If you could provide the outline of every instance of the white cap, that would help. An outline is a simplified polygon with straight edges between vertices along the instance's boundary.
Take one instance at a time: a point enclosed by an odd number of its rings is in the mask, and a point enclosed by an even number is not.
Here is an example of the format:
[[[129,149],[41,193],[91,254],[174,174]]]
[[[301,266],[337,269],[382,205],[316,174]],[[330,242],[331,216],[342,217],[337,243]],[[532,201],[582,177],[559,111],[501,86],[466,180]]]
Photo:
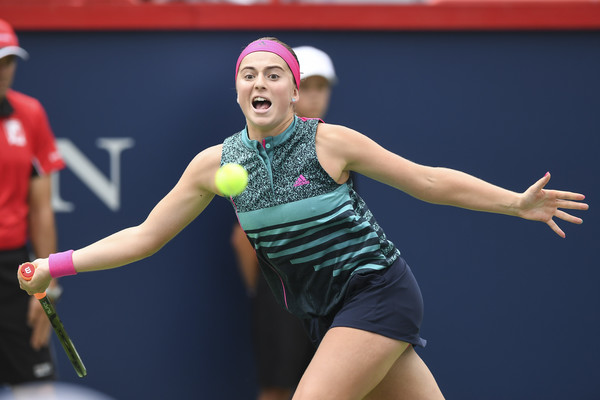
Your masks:
[[[9,23],[4,20],[0,19],[0,59],[10,55],[15,55],[20,57],[23,59],[28,59],[28,54],[23,48],[19,47],[18,39],[12,27]]]
[[[331,58],[323,51],[310,46],[301,46],[292,48],[299,59],[301,79],[304,79],[311,76],[321,76],[327,79],[331,84],[335,84],[337,82],[337,78]]]
[[[10,55],[15,55],[25,60],[29,57],[28,53],[22,48],[17,46],[5,46],[7,47],[0,48],[0,59]]]

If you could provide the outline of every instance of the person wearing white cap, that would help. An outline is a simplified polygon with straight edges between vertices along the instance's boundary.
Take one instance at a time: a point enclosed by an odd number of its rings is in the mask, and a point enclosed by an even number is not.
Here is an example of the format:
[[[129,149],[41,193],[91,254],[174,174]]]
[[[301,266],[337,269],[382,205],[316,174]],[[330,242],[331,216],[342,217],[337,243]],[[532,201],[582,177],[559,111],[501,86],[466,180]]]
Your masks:
[[[296,114],[302,117],[311,118],[324,118],[329,106],[332,88],[333,85],[337,83],[337,78],[332,60],[326,52],[311,46],[300,46],[293,49],[299,61],[301,81],[300,86],[300,95],[295,107]]]
[[[54,136],[50,128],[45,110],[37,99],[11,89],[17,66],[17,57],[28,59],[28,53],[20,47],[18,39],[11,25],[0,18],[0,234],[0,386],[7,384],[11,386],[29,382],[55,379],[55,366],[49,347],[51,329],[49,321],[36,298],[29,296],[21,290],[15,272],[20,264],[27,261],[33,252],[38,257],[45,257],[56,251],[56,234],[53,210],[51,204],[51,173],[63,168],[65,164],[57,151]],[[56,299],[61,290],[54,279],[47,291],[49,299]]]

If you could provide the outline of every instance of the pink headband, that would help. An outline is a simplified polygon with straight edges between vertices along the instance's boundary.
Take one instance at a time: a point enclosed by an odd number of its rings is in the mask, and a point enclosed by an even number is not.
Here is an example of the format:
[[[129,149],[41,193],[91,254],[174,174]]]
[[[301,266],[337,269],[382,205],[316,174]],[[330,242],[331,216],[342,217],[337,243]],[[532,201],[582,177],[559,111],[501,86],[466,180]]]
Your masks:
[[[283,59],[287,64],[293,74],[297,88],[299,89],[300,81],[300,68],[297,60],[287,48],[281,44],[277,42],[269,40],[258,40],[249,44],[242,52],[238,58],[236,65],[236,79],[242,59],[246,56],[251,53],[262,51],[274,53]]]

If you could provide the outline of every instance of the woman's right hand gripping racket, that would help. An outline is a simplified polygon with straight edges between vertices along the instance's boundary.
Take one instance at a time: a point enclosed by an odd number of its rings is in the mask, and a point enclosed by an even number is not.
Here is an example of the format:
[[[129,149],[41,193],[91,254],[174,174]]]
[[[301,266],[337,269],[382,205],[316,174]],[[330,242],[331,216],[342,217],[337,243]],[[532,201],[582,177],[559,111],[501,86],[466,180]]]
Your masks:
[[[73,343],[64,328],[52,303],[47,297],[45,292],[41,293],[37,293],[34,295],[40,302],[44,311],[48,317],[55,332],[78,376],[83,377],[87,375],[86,369]],[[19,268],[19,273],[24,280],[29,281],[32,279],[35,272],[35,265],[30,263],[24,263]]]

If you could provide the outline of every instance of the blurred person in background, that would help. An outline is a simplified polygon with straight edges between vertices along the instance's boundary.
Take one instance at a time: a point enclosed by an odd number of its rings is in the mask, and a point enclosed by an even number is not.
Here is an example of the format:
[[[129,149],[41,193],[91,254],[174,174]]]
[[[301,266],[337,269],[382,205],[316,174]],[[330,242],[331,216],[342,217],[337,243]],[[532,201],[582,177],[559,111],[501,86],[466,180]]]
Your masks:
[[[289,400],[292,394],[314,353],[316,345],[311,342],[300,320],[281,307],[276,301],[264,277],[260,272],[256,253],[239,224],[235,224],[232,234],[232,243],[247,291],[252,299],[252,333],[259,389],[258,400]],[[295,105],[295,111],[298,116],[309,118],[324,118],[328,109],[333,85],[338,81],[332,60],[325,52],[309,45],[292,48],[298,58],[301,70],[300,96]]]
[[[300,89],[301,95],[296,103],[295,110],[297,115],[301,117],[323,119],[328,109],[333,85],[337,83],[337,78],[332,60],[325,52],[316,48],[309,46],[301,46],[293,48],[299,60],[301,68],[301,80]]]
[[[21,290],[15,272],[19,265],[29,260],[32,252],[38,257],[46,257],[57,249],[57,242],[54,215],[51,203],[51,173],[63,168],[65,164],[58,152],[45,110],[37,99],[11,89],[17,65],[17,58],[28,59],[28,53],[19,46],[18,39],[11,25],[0,19],[0,386],[56,379],[56,371],[50,348],[51,325],[38,300]],[[60,288],[54,279],[46,292],[51,300],[56,300],[60,294]]]

